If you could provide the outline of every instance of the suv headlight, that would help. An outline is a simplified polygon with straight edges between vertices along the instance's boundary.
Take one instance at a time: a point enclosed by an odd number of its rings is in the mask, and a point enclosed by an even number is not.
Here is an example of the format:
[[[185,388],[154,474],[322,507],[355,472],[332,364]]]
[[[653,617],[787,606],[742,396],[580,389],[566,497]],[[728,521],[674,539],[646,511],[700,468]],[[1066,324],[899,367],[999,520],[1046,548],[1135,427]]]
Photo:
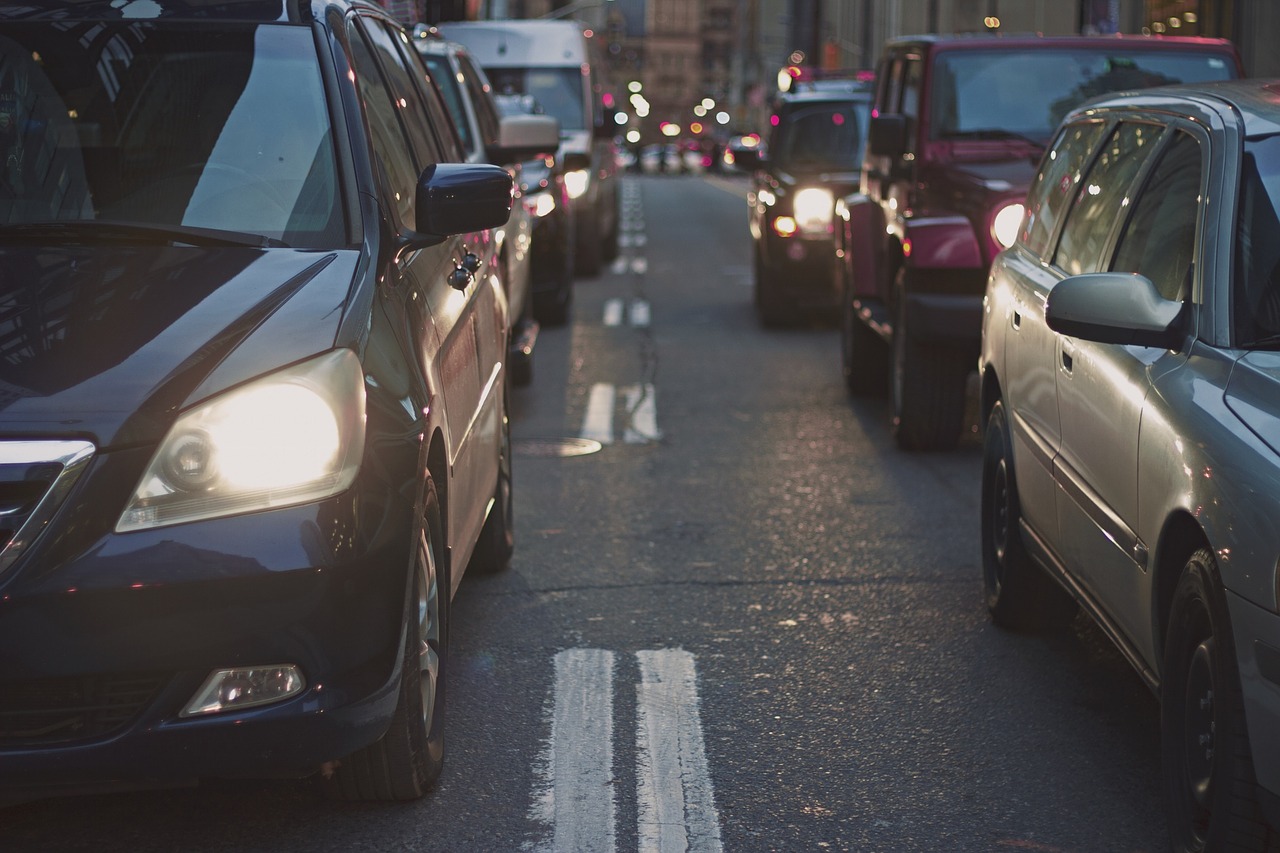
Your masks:
[[[1022,220],[1026,210],[1022,203],[1015,202],[1006,205],[998,210],[992,220],[991,231],[993,237],[1002,248],[1007,248],[1013,245],[1017,238]]]
[[[800,190],[795,195],[793,205],[795,219],[799,230],[803,236],[824,236],[830,233],[834,207],[834,198],[832,193],[826,189],[810,187]]]
[[[568,194],[571,199],[576,199],[585,194],[588,188],[589,180],[589,171],[585,169],[578,169],[565,172],[564,177],[565,186]]]
[[[115,528],[120,533],[315,501],[343,492],[354,480],[363,451],[365,424],[365,394],[360,361],[352,351],[343,348],[269,375],[212,398],[181,415],[164,438]]]

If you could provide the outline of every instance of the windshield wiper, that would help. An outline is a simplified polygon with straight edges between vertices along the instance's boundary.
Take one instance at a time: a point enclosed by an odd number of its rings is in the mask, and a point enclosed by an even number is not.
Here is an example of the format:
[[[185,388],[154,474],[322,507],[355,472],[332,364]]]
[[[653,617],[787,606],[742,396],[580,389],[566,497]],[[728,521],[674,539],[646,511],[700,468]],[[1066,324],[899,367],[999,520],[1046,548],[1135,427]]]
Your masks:
[[[999,128],[982,128],[963,131],[952,131],[942,134],[942,138],[950,140],[959,139],[983,139],[1006,140],[1018,140],[1026,142],[1041,150],[1046,147],[1046,143],[1021,133]]]
[[[1269,349],[1280,348],[1280,334],[1271,334],[1242,344],[1240,348],[1247,349]]]
[[[288,244],[277,239],[251,233],[187,226],[165,226],[150,224],[103,220],[82,219],[25,223],[0,223],[0,243],[49,241],[87,245],[107,243],[182,245],[209,247],[287,248]]]

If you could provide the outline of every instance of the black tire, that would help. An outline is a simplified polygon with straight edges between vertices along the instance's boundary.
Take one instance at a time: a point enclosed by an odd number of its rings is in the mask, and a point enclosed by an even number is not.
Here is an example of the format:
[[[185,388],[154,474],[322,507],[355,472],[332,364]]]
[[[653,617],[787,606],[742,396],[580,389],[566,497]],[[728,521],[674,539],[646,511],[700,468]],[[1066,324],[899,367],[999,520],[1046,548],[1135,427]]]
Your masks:
[[[555,272],[556,287],[549,290],[539,290],[533,293],[532,300],[534,318],[541,324],[548,327],[557,327],[565,325],[570,319],[574,293],[574,257],[572,240],[568,238],[560,256],[562,261],[561,268]]]
[[[1212,552],[1202,547],[1190,556],[1179,578],[1173,596],[1166,635],[1160,691],[1162,756],[1166,811],[1173,851],[1203,853],[1210,851],[1274,851],[1280,848],[1280,836],[1263,820],[1256,798],[1256,786],[1239,675],[1226,601]]]
[[[891,353],[890,385],[893,411],[893,434],[899,449],[914,451],[940,451],[953,449],[957,445],[963,428],[967,379],[971,367],[958,351],[945,347],[926,346],[914,339],[907,321],[905,292],[899,287],[896,300]]]
[[[498,475],[492,504],[467,569],[479,574],[496,574],[508,568],[514,551],[514,512],[510,423],[507,408],[507,398],[504,391],[500,416],[502,436]]]
[[[985,601],[993,622],[1004,628],[1023,631],[1059,628],[1071,621],[1077,611],[1076,602],[1031,559],[1021,537],[1020,508],[1011,452],[1011,441],[1002,401],[996,400],[988,420],[985,433],[981,489],[981,542]]]
[[[843,273],[837,273],[841,280],[840,294],[841,358],[843,375],[848,392],[855,397],[884,397],[888,390],[889,351],[885,341],[856,314]]]
[[[754,254],[754,304],[760,323],[767,328],[778,328],[795,324],[797,317],[795,308],[780,292],[776,275],[770,270],[757,249]]]
[[[388,731],[375,743],[342,760],[331,777],[323,781],[326,794],[334,798],[351,801],[408,801],[420,798],[433,786],[442,771],[444,754],[443,734],[448,663],[448,637],[449,583],[442,573],[444,545],[438,500],[433,482],[428,478],[424,491],[422,518],[415,545],[412,595],[403,630],[405,637],[399,697]]]

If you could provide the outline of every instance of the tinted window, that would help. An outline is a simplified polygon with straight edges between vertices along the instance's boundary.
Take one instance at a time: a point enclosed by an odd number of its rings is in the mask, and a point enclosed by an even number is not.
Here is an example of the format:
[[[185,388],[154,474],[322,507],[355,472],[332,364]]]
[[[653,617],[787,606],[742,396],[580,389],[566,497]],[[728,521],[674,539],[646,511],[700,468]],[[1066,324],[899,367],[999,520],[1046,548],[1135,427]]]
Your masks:
[[[446,56],[435,54],[425,54],[423,58],[443,99],[466,151],[475,150],[475,136],[468,120],[458,75],[454,73]]]
[[[383,81],[372,51],[358,29],[353,27],[350,34],[351,56],[356,73],[356,80],[364,106],[373,152],[388,199],[395,207],[400,223],[410,228],[416,227],[415,197],[418,174],[410,152],[410,146],[400,120],[401,111]]]
[[[1280,216],[1277,212],[1280,208],[1280,136],[1246,142],[1242,167],[1239,210],[1237,218],[1236,273],[1234,278],[1237,290],[1233,295],[1233,329],[1240,339],[1250,341],[1280,333]]]
[[[1201,155],[1199,142],[1192,136],[1179,131],[1155,167],[1133,206],[1133,213],[1120,236],[1113,270],[1139,273],[1150,279],[1164,298],[1172,300],[1183,299],[1188,293],[1196,242],[1196,224],[1200,201],[1201,175]]]
[[[499,134],[497,109],[493,102],[493,92],[486,76],[466,55],[459,55],[458,60],[462,70],[463,81],[473,101],[482,139],[487,143],[495,142]]]
[[[373,19],[365,19],[370,39],[381,63],[403,126],[407,132],[415,157],[418,172],[442,159],[437,141],[430,125],[406,57],[398,48],[396,42],[402,37],[398,30],[394,33],[381,22]]]
[[[1103,125],[1097,122],[1070,126],[1064,129],[1053,146],[1046,155],[1029,191],[1026,204],[1027,213],[1020,239],[1032,251],[1039,255],[1045,254],[1054,229],[1074,195],[1081,178],[1081,172],[1091,151],[1102,133]]]
[[[1043,46],[1027,50],[955,51],[939,53],[934,66],[931,137],[941,139],[982,137],[998,130],[1047,141],[1067,111],[1091,97],[1113,91],[1174,83],[1229,79],[1237,74],[1234,66],[1221,55],[1179,45],[1174,50],[1152,51],[1092,48],[1057,49]]]
[[[1122,212],[1127,192],[1163,129],[1158,126],[1127,122],[1119,126],[1106,141],[1077,190],[1075,203],[1068,214],[1054,260],[1055,264],[1071,275],[1098,271],[1101,267],[1101,257],[1111,230]]]

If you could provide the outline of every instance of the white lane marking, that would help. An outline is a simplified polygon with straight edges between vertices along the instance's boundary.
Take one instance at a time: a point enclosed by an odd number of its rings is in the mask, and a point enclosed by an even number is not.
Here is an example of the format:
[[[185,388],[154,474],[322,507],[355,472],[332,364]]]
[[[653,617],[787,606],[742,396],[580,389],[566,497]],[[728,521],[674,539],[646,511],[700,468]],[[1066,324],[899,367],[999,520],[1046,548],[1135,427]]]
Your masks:
[[[603,322],[605,326],[617,326],[621,325],[624,311],[624,300],[620,298],[609,298],[604,304]]]
[[[595,383],[591,389],[580,437],[597,441],[604,445],[613,444],[613,418],[616,392],[613,385],[604,383]]]
[[[619,246],[624,248],[637,247],[644,247],[647,243],[647,238],[645,234],[640,232],[634,233],[627,232],[619,235]]]
[[[693,654],[680,649],[637,651],[642,681],[637,687],[638,850],[643,853],[722,853],[718,813],[714,800],[701,725]]]
[[[657,426],[656,407],[656,390],[653,384],[647,383],[641,386],[632,386],[624,389],[626,410],[628,414],[628,422],[624,432],[624,442],[628,444],[644,444],[660,440],[661,436]]]
[[[643,257],[634,257],[631,262],[631,272],[638,274],[645,274],[648,268],[647,259]]]
[[[637,328],[643,328],[649,325],[651,317],[650,305],[646,300],[636,299],[630,303],[629,318],[630,325]]]
[[[550,846],[544,842],[531,847],[538,853],[611,853],[616,850],[616,809],[613,780],[613,687],[614,653],[603,649],[569,649],[555,655],[555,689],[550,741],[544,751],[541,772],[541,796],[535,796],[530,816],[533,821],[552,828]]]
[[[628,269],[628,259],[620,256],[613,261],[610,266],[610,272],[615,275],[621,275],[626,273]]]

